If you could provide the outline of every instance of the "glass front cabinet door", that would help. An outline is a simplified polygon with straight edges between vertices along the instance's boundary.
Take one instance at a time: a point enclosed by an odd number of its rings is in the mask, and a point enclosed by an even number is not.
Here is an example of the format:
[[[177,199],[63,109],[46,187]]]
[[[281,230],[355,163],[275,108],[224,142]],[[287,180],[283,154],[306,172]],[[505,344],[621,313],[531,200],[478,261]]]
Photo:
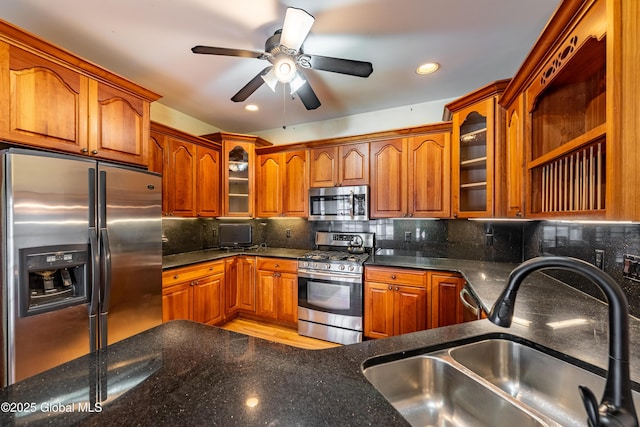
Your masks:
[[[231,141],[224,141],[225,163],[225,178],[223,186],[224,199],[223,216],[238,217],[249,217],[253,216],[254,203],[253,202],[254,170],[255,156],[254,145],[250,143]]]

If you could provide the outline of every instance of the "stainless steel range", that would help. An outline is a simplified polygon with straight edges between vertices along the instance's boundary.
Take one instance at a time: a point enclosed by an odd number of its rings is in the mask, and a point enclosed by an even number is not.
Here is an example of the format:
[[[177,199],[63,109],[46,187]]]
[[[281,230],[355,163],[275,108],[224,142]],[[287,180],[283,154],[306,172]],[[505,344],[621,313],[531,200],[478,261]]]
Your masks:
[[[374,233],[338,232],[316,232],[315,242],[317,249],[306,254],[298,260],[298,330],[299,334],[342,344],[361,342],[363,335],[363,281],[364,263],[373,251],[374,245]]]

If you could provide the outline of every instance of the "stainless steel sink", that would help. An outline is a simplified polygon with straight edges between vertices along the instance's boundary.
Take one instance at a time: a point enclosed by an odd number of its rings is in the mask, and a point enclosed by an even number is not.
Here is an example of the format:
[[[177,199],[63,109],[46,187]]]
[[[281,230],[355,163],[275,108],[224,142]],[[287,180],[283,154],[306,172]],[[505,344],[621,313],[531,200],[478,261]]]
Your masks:
[[[502,339],[489,339],[449,349],[448,353],[452,359],[529,407],[565,426],[584,426],[586,422],[586,414],[578,389],[578,385],[587,385],[597,396],[601,396],[605,385],[605,378],[531,347],[513,341]],[[640,394],[634,391],[633,398],[635,407],[640,409]]]
[[[546,425],[534,417],[464,373],[443,359],[424,355],[404,359],[366,368],[363,374],[401,414],[413,426],[472,426],[513,427],[542,426]]]
[[[418,426],[586,426],[587,418],[577,385],[586,385],[599,397],[604,390],[605,378],[547,353],[509,339],[480,337],[479,341],[448,348],[425,354],[378,364],[374,361],[368,361],[363,371],[365,376],[411,425]],[[634,406],[640,409],[640,393],[633,391]]]

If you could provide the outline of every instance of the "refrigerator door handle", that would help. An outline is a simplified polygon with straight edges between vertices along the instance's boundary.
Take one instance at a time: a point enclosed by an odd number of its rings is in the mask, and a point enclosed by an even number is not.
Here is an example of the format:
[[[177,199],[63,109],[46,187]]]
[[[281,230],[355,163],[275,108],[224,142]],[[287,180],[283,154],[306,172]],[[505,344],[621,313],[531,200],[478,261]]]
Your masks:
[[[102,228],[100,231],[100,239],[102,247],[101,286],[101,298],[102,300],[100,314],[100,348],[103,349],[108,345],[108,341],[107,318],[109,309],[111,292],[111,252],[108,232],[106,228]]]
[[[89,323],[90,345],[90,351],[93,352],[97,350],[98,346],[98,318],[100,295],[100,278],[98,237],[96,227],[96,206],[95,202],[96,190],[96,171],[93,167],[88,170],[88,175],[89,217],[89,226],[88,230],[89,236],[89,245],[91,260],[90,267],[90,287],[91,297],[89,307]]]

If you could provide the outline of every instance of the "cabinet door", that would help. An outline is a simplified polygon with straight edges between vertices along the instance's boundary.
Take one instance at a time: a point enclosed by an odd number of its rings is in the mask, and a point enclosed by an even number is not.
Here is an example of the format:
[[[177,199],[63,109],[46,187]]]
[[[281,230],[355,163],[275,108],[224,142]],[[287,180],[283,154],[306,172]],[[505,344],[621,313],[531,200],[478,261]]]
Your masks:
[[[493,203],[494,140],[494,117],[495,99],[492,97],[454,113],[453,118],[453,157],[452,162],[453,174],[452,178],[453,210],[453,216],[457,218],[480,217],[490,217],[494,214]]]
[[[339,162],[338,157],[338,147],[326,147],[324,148],[315,148],[310,150],[310,187],[330,187],[338,185],[339,178],[338,173]]]
[[[149,103],[113,87],[93,80],[89,80],[89,137],[88,146],[89,154],[100,158],[146,166],[148,161],[147,145],[149,134]]]
[[[409,140],[408,159],[408,216],[413,217],[450,217],[450,137],[448,133],[443,133],[414,137]]]
[[[88,125],[88,78],[62,66],[0,41],[0,91],[4,94],[0,102],[0,138],[39,147],[60,150],[77,154],[85,153],[87,149]]]
[[[308,191],[309,185],[308,178],[309,174],[308,165],[308,153],[305,149],[299,151],[283,153],[284,157],[283,198],[283,203],[282,207],[284,216],[308,217]]]
[[[523,216],[524,210],[524,198],[525,194],[524,183],[524,173],[525,169],[524,160],[524,94],[521,94],[507,112],[506,124],[505,157],[504,162],[506,166],[505,180],[506,191],[504,192],[506,199],[502,203],[506,208],[506,216],[519,218]]]
[[[397,218],[406,216],[407,208],[407,161],[404,141],[400,139],[372,142],[370,148],[370,160],[371,182],[370,194],[371,198],[370,205],[372,218]]]
[[[194,282],[193,289],[193,320],[197,322],[212,324],[221,323],[224,319],[224,273],[218,273],[205,278],[199,279]]]
[[[168,204],[169,182],[168,177],[170,173],[169,164],[170,150],[168,146],[166,137],[159,133],[151,131],[149,141],[149,162],[148,170],[154,172],[162,174],[162,211],[163,215],[167,215],[169,212]]]
[[[404,287],[394,287],[394,335],[398,335],[406,333],[414,332],[426,329],[427,323],[427,315],[426,306],[427,294],[426,290],[418,288]]]
[[[239,308],[239,277],[238,266],[240,261],[240,257],[225,258],[225,304],[224,308],[225,314],[225,318],[233,318]]]
[[[364,316],[364,336],[371,338],[386,338],[394,335],[394,292],[392,286],[383,283],[365,282],[365,294],[364,299],[365,303]]]
[[[197,206],[197,216],[202,217],[215,217],[220,215],[220,175],[221,171],[220,160],[220,152],[214,149],[202,146],[197,146],[196,150],[197,162],[196,168],[197,178],[196,198]]]
[[[369,185],[369,143],[361,143],[359,144],[352,144],[339,146],[339,184],[345,186]]]
[[[223,189],[222,216],[239,217],[252,217],[254,213],[254,184],[255,154],[255,148],[253,144],[241,141],[225,140],[223,143],[224,150],[223,155]]]
[[[275,319],[277,318],[277,311],[276,294],[275,292],[277,279],[274,271],[258,270],[257,274],[256,295],[256,314],[259,316]]]
[[[433,328],[461,323],[464,321],[464,307],[461,302],[459,294],[465,284],[465,280],[461,277],[451,275],[431,274],[431,327]]]
[[[244,311],[252,312],[256,312],[256,293],[255,280],[256,276],[255,271],[255,258],[243,257],[238,257],[238,298],[239,308]]]
[[[168,287],[163,289],[162,302],[163,309],[162,313],[163,323],[172,320],[192,320],[192,296],[191,281]]]
[[[297,274],[289,273],[278,273],[278,280],[276,286],[276,298],[278,319],[290,323],[297,323],[298,317],[298,285]]]
[[[168,204],[170,213],[181,216],[192,217],[196,215],[196,148],[195,144],[184,142],[173,138],[169,138],[170,150],[170,166],[168,175],[169,181]]]
[[[282,154],[277,152],[276,154],[257,155],[257,169],[256,174],[257,200],[256,215],[260,217],[268,217],[281,216],[283,209],[283,197],[282,193],[284,168]]]

